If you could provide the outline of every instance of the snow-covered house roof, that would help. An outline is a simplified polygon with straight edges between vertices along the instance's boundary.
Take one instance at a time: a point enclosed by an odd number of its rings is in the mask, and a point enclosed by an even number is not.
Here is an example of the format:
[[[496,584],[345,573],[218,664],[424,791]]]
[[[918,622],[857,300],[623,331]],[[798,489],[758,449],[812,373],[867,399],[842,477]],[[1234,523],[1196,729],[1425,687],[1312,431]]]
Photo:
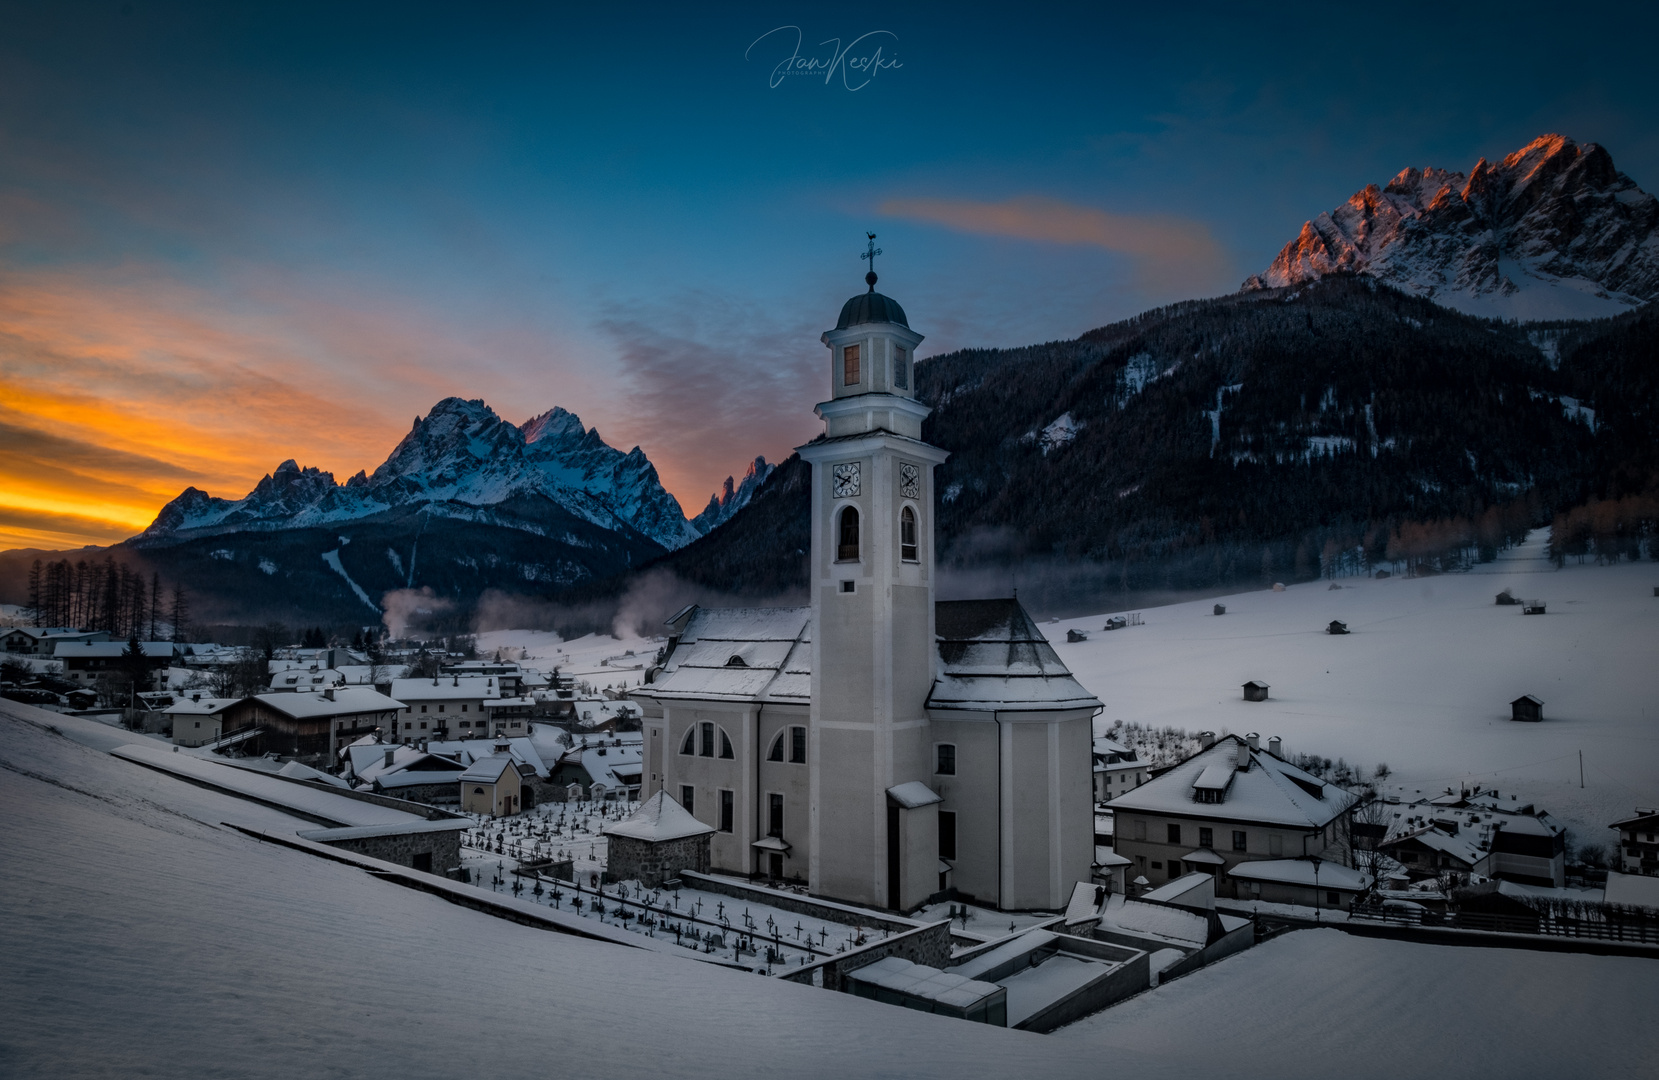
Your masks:
[[[1535,812],[1532,806],[1507,806],[1495,798],[1466,798],[1461,805],[1443,805],[1439,799],[1406,804],[1384,804],[1390,813],[1385,836],[1379,846],[1386,848],[1409,842],[1415,842],[1437,853],[1451,856],[1472,867],[1491,854],[1499,830],[1506,834],[1552,838],[1564,832],[1564,828],[1546,813]]]
[[[559,761],[561,765],[578,767],[584,771],[592,784],[602,784],[610,790],[640,786],[643,769],[643,743],[626,742],[619,745],[578,745],[564,754]]]
[[[333,716],[403,709],[403,703],[367,687],[342,687],[318,692],[280,692],[257,695],[256,699],[264,705],[295,719],[317,719]]]
[[[1609,870],[1605,888],[1604,898],[1607,903],[1650,908],[1659,910],[1659,877],[1627,874]]]
[[[458,781],[467,782],[496,783],[508,769],[516,770],[516,762],[508,753],[490,755],[476,761],[457,776]]]
[[[272,674],[270,680],[270,689],[274,691],[293,690],[309,690],[348,684],[349,681],[343,673],[335,669],[326,668],[294,667]]]
[[[1266,750],[1252,748],[1239,736],[1230,736],[1109,802],[1111,809],[1266,823],[1310,830],[1323,827],[1352,807],[1360,796],[1308,774]]]
[[[501,739],[471,739],[467,740],[433,740],[425,743],[427,751],[466,766],[494,754]],[[538,778],[547,779],[551,774],[547,761],[550,755],[556,762],[557,754],[544,755],[543,750],[531,736],[514,736],[506,739],[508,755],[520,764],[529,766]]]
[[[1266,882],[1362,892],[1370,887],[1372,880],[1370,876],[1360,871],[1329,860],[1320,861],[1316,869],[1313,859],[1292,858],[1273,860],[1246,860],[1237,865],[1227,874],[1235,879]]]
[[[627,819],[604,826],[601,831],[604,835],[622,836],[656,842],[714,833],[714,827],[699,821],[665,791],[660,791],[643,803]]]
[[[1096,736],[1092,742],[1092,753],[1096,760],[1096,771],[1104,771],[1108,766],[1117,765],[1122,768],[1144,767],[1145,763],[1138,760],[1136,751],[1109,738]]]
[[[468,675],[464,676],[439,676],[432,679],[414,678],[393,679],[391,685],[391,695],[401,701],[418,702],[468,701],[500,697],[499,680],[493,676]]]
[[[887,796],[901,808],[913,809],[941,802],[943,798],[921,781],[910,781],[886,789]]]
[[[935,602],[935,627],[941,671],[926,702],[930,710],[989,712],[1100,708],[1102,703],[1077,682],[1018,601],[1012,598]]]
[[[415,747],[396,744],[375,744],[351,749],[352,774],[362,784],[370,785],[377,784],[383,788],[402,788],[443,782],[457,778],[466,766],[454,760],[421,750]]]
[[[174,703],[163,710],[164,714],[175,717],[194,716],[213,716],[245,699],[234,697],[213,697],[204,695],[197,698],[185,698],[175,699]]]

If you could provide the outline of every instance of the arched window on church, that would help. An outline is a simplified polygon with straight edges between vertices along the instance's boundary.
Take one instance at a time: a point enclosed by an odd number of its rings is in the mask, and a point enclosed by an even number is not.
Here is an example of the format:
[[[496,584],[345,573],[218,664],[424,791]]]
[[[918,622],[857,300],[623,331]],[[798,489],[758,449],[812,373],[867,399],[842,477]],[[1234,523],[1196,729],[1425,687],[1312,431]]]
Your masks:
[[[699,727],[701,736],[700,745],[700,756],[707,757],[714,757],[714,733],[715,725],[710,722],[700,722]]]
[[[767,760],[773,762],[782,762],[784,759],[784,747],[785,733],[780,731],[772,743],[767,755]]]
[[[913,509],[907,506],[902,509],[900,517],[901,537],[901,560],[908,562],[917,562],[919,558],[918,531],[916,515]]]
[[[848,506],[841,511],[838,530],[837,561],[857,561],[860,556],[859,516],[856,507]]]
[[[688,729],[685,736],[680,749],[680,753],[684,755],[695,755],[695,743],[697,732],[697,728],[695,725]]]
[[[733,746],[725,730],[721,728],[719,733],[720,737],[720,750],[719,757],[725,759],[734,759],[735,757]]]

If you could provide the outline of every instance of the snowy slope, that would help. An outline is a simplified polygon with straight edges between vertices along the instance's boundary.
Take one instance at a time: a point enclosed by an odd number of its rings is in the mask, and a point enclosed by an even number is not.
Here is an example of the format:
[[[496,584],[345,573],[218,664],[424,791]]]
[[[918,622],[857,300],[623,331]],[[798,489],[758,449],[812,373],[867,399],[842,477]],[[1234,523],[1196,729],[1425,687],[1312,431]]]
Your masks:
[[[1659,202],[1616,169],[1605,148],[1546,134],[1494,165],[1481,158],[1468,174],[1436,168],[1407,168],[1381,189],[1370,184],[1341,206],[1308,222],[1265,272],[1245,281],[1245,289],[1293,287],[1333,272],[1359,272],[1469,314],[1527,320],[1594,318],[1618,314],[1659,295]]]
[[[1408,795],[1477,780],[1532,799],[1570,826],[1576,838],[1606,846],[1612,835],[1605,826],[1638,804],[1659,804],[1659,597],[1659,567],[1650,562],[1606,567],[1569,565],[1558,572],[1543,558],[1544,532],[1535,532],[1527,542],[1471,573],[1418,579],[1341,579],[1335,592],[1322,582],[1148,609],[1143,626],[1101,633],[1106,614],[1042,626],[1066,666],[1107,705],[1095,723],[1102,732],[1115,720],[1283,738],[1286,752],[1316,754],[1366,767],[1387,761]],[[1509,701],[1528,692],[1546,701],[1544,724],[1510,722]],[[1494,595],[1507,587],[1518,597],[1545,599],[1547,615],[1523,616],[1519,607],[1495,605]],[[1252,678],[1271,684],[1268,702],[1243,702],[1240,684]],[[1323,631],[1333,618],[1348,623],[1349,636],[1330,636]],[[1086,642],[1066,643],[1066,628],[1092,630]],[[1583,750],[1586,787],[1579,788],[1578,752]],[[1210,614],[1217,599],[1228,609],[1224,616]]]
[[[582,519],[612,531],[635,530],[666,548],[675,549],[700,535],[659,481],[654,467],[638,447],[626,454],[606,444],[595,429],[585,429],[577,416],[558,407],[517,427],[502,420],[482,401],[451,398],[438,402],[371,475],[361,472],[340,485],[332,474],[286,461],[240,500],[225,500],[190,487],[165,507],[140,539],[149,542],[177,540],[211,531],[295,529],[349,521],[428,503],[487,508],[524,496],[542,496]]]

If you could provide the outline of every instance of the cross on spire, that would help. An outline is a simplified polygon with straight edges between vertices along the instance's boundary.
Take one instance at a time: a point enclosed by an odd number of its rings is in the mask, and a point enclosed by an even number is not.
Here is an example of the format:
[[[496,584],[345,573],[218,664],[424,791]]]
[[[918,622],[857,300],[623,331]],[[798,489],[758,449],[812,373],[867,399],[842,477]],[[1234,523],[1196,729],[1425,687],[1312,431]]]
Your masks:
[[[869,287],[869,291],[873,293],[874,286],[877,280],[877,276],[874,270],[874,257],[883,253],[881,249],[875,246],[876,233],[867,233],[868,243],[866,252],[860,254],[860,258],[869,261],[870,269],[866,276],[866,280]]]

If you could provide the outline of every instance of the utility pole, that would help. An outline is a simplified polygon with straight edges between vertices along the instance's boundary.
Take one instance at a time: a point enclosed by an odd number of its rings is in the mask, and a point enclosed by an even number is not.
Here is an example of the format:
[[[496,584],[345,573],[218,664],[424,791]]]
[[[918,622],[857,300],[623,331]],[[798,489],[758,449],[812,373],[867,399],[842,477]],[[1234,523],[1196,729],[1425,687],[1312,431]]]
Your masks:
[[[1578,752],[1580,778],[1582,790],[1584,787],[1583,762],[1581,749]]]

